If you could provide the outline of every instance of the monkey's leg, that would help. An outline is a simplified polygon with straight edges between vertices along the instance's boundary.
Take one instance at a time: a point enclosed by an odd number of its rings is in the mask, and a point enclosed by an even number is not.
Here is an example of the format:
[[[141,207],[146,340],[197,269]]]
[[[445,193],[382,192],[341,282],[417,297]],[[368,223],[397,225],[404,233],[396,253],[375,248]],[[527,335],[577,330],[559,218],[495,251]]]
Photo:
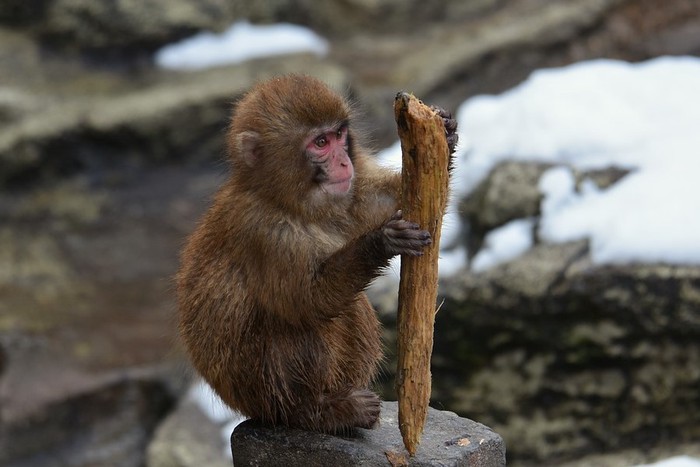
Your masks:
[[[354,389],[344,394],[322,395],[321,400],[319,426],[324,431],[333,431],[342,430],[354,427],[365,428],[373,428],[377,423],[380,411],[380,399],[376,394],[367,389]]]

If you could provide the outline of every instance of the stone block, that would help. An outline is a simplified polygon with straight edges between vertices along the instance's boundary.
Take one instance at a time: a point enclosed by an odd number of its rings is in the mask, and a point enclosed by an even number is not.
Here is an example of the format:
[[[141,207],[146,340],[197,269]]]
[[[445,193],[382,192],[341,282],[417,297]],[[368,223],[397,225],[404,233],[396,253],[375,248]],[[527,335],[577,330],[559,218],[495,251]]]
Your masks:
[[[421,443],[415,456],[410,458],[404,447],[398,425],[398,402],[383,402],[379,426],[373,430],[357,429],[344,436],[337,436],[281,427],[267,427],[254,420],[249,420],[237,426],[231,438],[234,463],[235,467],[270,466],[338,467],[371,466],[391,466],[492,467],[505,466],[505,445],[501,437],[488,427],[450,412],[430,409]]]

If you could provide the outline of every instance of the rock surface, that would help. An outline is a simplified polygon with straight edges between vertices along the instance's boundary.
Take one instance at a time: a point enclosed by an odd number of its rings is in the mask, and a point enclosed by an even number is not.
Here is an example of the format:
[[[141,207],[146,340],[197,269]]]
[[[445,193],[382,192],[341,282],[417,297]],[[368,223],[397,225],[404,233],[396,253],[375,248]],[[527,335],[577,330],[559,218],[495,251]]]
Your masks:
[[[0,138],[0,182],[54,179],[58,176],[78,172],[96,173],[117,169],[183,161],[210,160],[223,154],[222,134],[226,126],[232,102],[256,81],[282,73],[303,72],[321,77],[330,84],[340,89],[346,86],[344,75],[339,69],[305,56],[298,56],[282,62],[218,69],[185,75],[173,82],[161,83],[128,92],[78,98],[52,109],[32,113],[5,126]]]
[[[383,402],[379,428],[371,430],[358,429],[350,436],[335,436],[290,429],[264,427],[252,420],[244,422],[236,427],[231,438],[234,464],[238,466],[291,466],[295,465],[353,467],[359,465],[382,466],[386,465],[492,467],[505,466],[505,445],[499,435],[483,425],[460,417],[453,413],[429,409],[423,436],[416,455],[411,458],[403,446],[398,425],[398,404],[394,402]]]
[[[458,212],[469,227],[465,244],[472,258],[483,245],[484,238],[487,233],[513,220],[524,218],[532,218],[540,215],[540,206],[543,196],[538,187],[538,182],[543,173],[553,166],[547,163],[515,161],[506,161],[497,165],[483,181],[463,200],[459,204]],[[591,180],[599,189],[607,188],[625,176],[630,171],[615,167],[610,167],[605,169],[584,171],[571,168],[576,180],[577,190],[583,180]]]
[[[507,161],[495,167],[487,178],[477,186],[469,196],[459,204],[459,213],[469,225],[469,229],[466,244],[467,250],[472,257],[482,246],[485,234],[494,229],[516,219],[532,217],[539,214],[542,197],[537,185],[539,178],[550,166],[546,164],[526,163],[514,161]]]
[[[445,303],[436,322],[434,370],[436,400],[463,414],[488,424],[504,436],[515,459],[538,461],[564,456],[633,446],[643,440],[651,446],[697,440],[700,434],[695,414],[700,406],[700,302],[700,268],[659,265],[620,267],[592,267],[587,260],[585,243],[537,247],[518,259],[478,276],[466,275],[445,285]]]
[[[164,415],[172,406],[177,396],[175,387],[168,387],[167,379],[174,385],[180,384],[172,372],[162,368],[103,373],[98,375],[82,373],[53,359],[48,362],[35,361],[47,357],[42,355],[22,364],[36,364],[42,375],[32,380],[26,377],[18,383],[11,368],[0,388],[0,399],[3,403],[2,432],[0,439],[0,464],[7,467],[42,466],[75,466],[98,465],[129,466],[143,465],[145,448],[150,441],[151,433]]]
[[[634,446],[642,440],[654,446],[697,440],[700,434],[694,413],[700,410],[700,304],[700,267],[657,264],[637,264],[609,266],[592,265],[586,241],[561,244],[538,244],[518,258],[477,275],[469,272],[444,282],[442,290],[444,302],[436,319],[433,398],[462,414],[488,424],[504,436],[514,459],[537,466],[545,459],[563,459],[568,456]],[[503,200],[493,196],[494,204],[484,203],[479,215],[488,220],[490,212],[498,212]],[[600,177],[600,184],[619,178],[620,172],[613,170]],[[532,186],[522,189],[520,199],[527,200],[537,181],[532,179]],[[528,200],[520,214],[534,216]],[[489,180],[498,180],[496,173],[505,169],[497,166]],[[473,196],[488,200],[477,190]],[[533,164],[530,171],[538,170],[539,165]]]
[[[633,450],[643,439],[646,455],[632,457],[636,463],[652,460],[651,451],[695,441],[700,437],[696,414],[700,407],[700,295],[700,267],[660,264],[596,265],[591,262],[587,241],[559,244],[537,243],[520,257],[477,274],[467,270],[441,283],[441,306],[436,318],[433,363],[433,404],[439,404],[493,427],[507,442],[512,465],[541,465],[548,462],[559,464],[587,454],[624,449]],[[485,234],[512,219],[539,217],[538,179],[545,167],[538,163],[508,162],[495,167],[482,184],[461,204],[470,221],[479,227],[469,235]],[[577,179],[591,179],[600,186],[612,185],[626,174],[613,167],[606,170],[577,174]],[[395,347],[395,322],[392,315],[383,315],[388,350]],[[384,397],[393,397],[391,377],[386,383]],[[393,355],[389,351],[388,373],[394,373]],[[478,248],[478,240],[469,244]]]
[[[211,421],[192,400],[184,400],[177,409],[170,414],[157,429],[147,451],[147,460],[146,464],[150,467],[231,467],[232,463],[228,445],[221,436],[222,424]]]
[[[51,0],[33,1],[1,0],[0,5],[0,22],[12,27],[25,29],[40,40],[46,47],[63,51],[91,52],[125,59],[129,54],[144,57],[158,47],[201,30],[221,30],[235,19],[233,8],[226,0],[202,0],[195,2],[183,0],[161,0],[94,2],[87,0]]]
[[[529,0],[431,1],[361,0],[321,2],[277,0],[273,2],[171,1],[0,0],[0,424],[2,465],[142,465],[151,431],[183,390],[187,370],[174,345],[172,276],[177,266],[177,251],[221,179],[223,135],[231,102],[259,78],[292,71],[314,74],[356,97],[378,148],[396,139],[392,107],[394,93],[403,88],[449,109],[476,92],[500,92],[522,80],[532,69],[600,56],[638,60],[661,54],[700,53],[700,5],[688,0]],[[434,400],[504,431],[515,459],[549,459],[604,448],[695,436],[692,426],[680,435],[698,401],[687,388],[696,380],[696,278],[694,270],[660,267],[596,270],[587,265],[585,244],[538,247],[526,256],[483,276],[467,275],[446,286],[441,341],[436,341]],[[218,30],[245,16],[252,20],[289,21],[314,26],[331,40],[330,57],[291,56],[193,73],[164,72],[153,67],[152,50],[201,29]],[[616,432],[608,432],[591,414],[608,417]],[[667,392],[687,405],[683,413]]]
[[[13,467],[26,465],[67,466],[108,465],[141,466],[152,431],[182,392],[187,377],[181,357],[173,348],[171,275],[176,263],[176,250],[199,205],[187,197],[199,198],[216,174],[200,174],[199,178],[177,176],[161,169],[157,175],[132,177],[118,189],[104,185],[98,189],[77,181],[32,191],[32,196],[22,196],[15,192],[0,192],[0,207],[5,221],[0,229],[0,343],[2,358],[0,381],[0,464]]]

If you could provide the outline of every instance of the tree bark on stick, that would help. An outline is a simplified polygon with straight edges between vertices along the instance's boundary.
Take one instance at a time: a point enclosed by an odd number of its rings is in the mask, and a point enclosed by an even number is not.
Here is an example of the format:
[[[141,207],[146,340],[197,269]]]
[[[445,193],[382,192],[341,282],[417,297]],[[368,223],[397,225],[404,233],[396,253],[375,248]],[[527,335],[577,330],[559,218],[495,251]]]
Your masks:
[[[397,384],[399,407],[399,424],[405,447],[411,456],[415,454],[422,434],[430,398],[431,386],[430,362],[433,344],[433,335],[438,283],[438,258],[442,219],[447,204],[449,181],[448,169],[450,156],[442,118],[412,95],[400,92],[395,99],[394,109],[402,151],[402,210],[404,219],[417,223],[430,232],[433,241],[420,257],[401,256],[398,314],[398,355]]]

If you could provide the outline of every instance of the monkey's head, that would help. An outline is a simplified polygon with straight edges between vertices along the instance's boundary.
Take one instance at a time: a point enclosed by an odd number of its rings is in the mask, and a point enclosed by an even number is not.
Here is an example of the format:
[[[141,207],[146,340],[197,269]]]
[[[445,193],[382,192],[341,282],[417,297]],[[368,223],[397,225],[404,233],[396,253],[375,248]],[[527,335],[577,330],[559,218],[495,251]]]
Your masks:
[[[352,139],[350,129],[350,107],[344,99],[319,80],[304,75],[287,75],[261,83],[249,91],[238,104],[233,116],[228,136],[228,146],[236,182],[256,192],[268,200],[296,210],[302,207],[306,210],[334,205],[345,205],[352,196],[354,172]]]

